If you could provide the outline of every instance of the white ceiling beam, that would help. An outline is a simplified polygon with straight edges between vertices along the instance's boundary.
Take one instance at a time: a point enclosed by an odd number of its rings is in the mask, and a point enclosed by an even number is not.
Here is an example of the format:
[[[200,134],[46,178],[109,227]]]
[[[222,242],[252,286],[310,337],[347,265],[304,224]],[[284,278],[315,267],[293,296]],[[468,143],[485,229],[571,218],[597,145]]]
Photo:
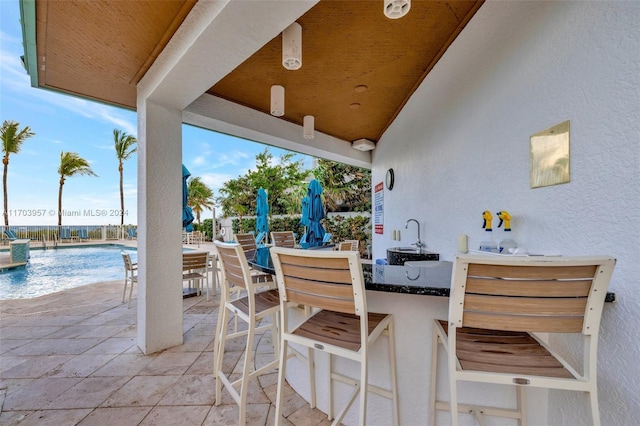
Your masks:
[[[204,128],[292,151],[369,169],[371,168],[371,153],[359,151],[351,148],[351,143],[316,131],[314,139],[303,139],[303,127],[287,121],[229,101],[205,93],[183,111],[183,122],[199,127]]]

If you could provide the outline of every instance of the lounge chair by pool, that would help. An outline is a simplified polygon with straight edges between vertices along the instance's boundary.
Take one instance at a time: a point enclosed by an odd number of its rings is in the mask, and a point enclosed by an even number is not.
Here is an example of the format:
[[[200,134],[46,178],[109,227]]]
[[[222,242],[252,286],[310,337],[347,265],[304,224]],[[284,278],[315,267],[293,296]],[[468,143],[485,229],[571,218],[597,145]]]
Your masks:
[[[72,235],[71,237],[70,229],[66,228],[62,228],[61,230],[60,228],[59,239],[61,241],[66,241],[68,242],[73,240]]]
[[[137,239],[137,229],[133,228],[130,228],[127,230],[128,234],[128,239]]]
[[[80,241],[89,241],[90,237],[89,239],[88,233],[86,229],[79,229],[77,232],[77,236]]]
[[[14,231],[10,229],[8,229],[3,231],[2,238],[2,243],[9,242],[13,241],[18,239],[18,238]]]

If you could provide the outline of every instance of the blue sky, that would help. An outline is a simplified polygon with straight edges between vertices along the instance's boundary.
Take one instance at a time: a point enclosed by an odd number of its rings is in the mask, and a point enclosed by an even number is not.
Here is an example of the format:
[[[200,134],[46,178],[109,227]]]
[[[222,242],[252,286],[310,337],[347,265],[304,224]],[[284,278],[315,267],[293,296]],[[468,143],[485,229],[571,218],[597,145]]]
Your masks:
[[[113,146],[113,129],[119,129],[137,135],[137,118],[135,112],[57,93],[31,87],[29,77],[21,64],[20,57],[23,53],[18,0],[0,0],[0,121],[13,120],[20,123],[21,128],[28,125],[37,134],[24,143],[20,152],[10,156],[8,180],[9,225],[55,225],[59,182],[57,171],[61,151],[76,152],[88,161],[98,177],[78,176],[66,179],[63,191],[63,210],[81,211],[80,217],[63,217],[63,225],[120,224],[120,217],[108,215],[111,211],[120,209],[118,164]],[[200,176],[214,191],[216,195],[224,182],[242,175],[255,166],[255,155],[266,149],[264,145],[184,125],[183,130],[183,162],[194,176]],[[125,223],[137,224],[136,198],[137,194],[137,157],[135,156],[124,164]],[[276,159],[287,151],[269,148]],[[300,155],[306,166],[310,165],[310,157]],[[43,215],[34,217],[25,216],[31,213]],[[108,214],[102,217],[104,209]]]

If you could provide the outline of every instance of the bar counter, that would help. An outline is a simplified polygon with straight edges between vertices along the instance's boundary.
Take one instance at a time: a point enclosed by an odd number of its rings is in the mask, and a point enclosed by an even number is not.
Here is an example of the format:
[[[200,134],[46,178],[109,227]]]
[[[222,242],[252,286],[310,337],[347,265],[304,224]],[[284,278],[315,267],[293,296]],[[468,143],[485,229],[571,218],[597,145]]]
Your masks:
[[[362,265],[367,293],[367,308],[368,312],[389,313],[393,314],[395,340],[400,425],[421,425],[429,423],[429,388],[431,380],[430,369],[433,319],[447,319],[452,265],[450,261],[433,261],[419,266]],[[465,403],[484,405],[504,401],[507,406],[514,400],[512,389],[508,386],[486,388],[474,383],[464,383],[458,387],[463,390],[463,399]],[[389,355],[383,340],[369,348],[369,382],[389,389]],[[307,367],[305,362],[293,358],[288,361],[286,379],[299,395],[309,402],[310,397]],[[328,355],[320,351],[315,353],[317,407],[326,413],[328,409],[327,388]],[[547,390],[528,389],[526,400],[528,408],[527,420],[529,424],[545,424],[546,418]],[[367,424],[391,424],[391,402],[370,392],[368,399]],[[274,273],[268,248],[261,248],[255,252],[247,252],[247,259],[253,267],[269,273]],[[357,374],[359,368],[355,363],[342,359],[338,359],[333,362],[334,369],[344,374]],[[357,424],[357,400],[342,423],[348,426]],[[448,384],[443,379],[437,386],[437,397],[448,401]],[[450,424],[448,412],[437,411],[436,424]],[[348,397],[349,389],[340,389],[339,385],[334,389],[336,402]],[[438,366],[439,377],[447,377],[445,361]],[[475,419],[463,415],[460,425],[475,424]],[[300,320],[303,312],[290,312],[290,321]],[[438,359],[447,360],[442,351]]]
[[[407,294],[448,297],[450,292],[450,283],[453,263],[449,261],[431,261],[427,262],[421,262],[421,266],[362,264],[363,273],[366,289],[376,291]],[[264,247],[255,251],[247,252],[247,258],[250,265],[255,268],[267,273],[275,274],[268,247]],[[608,292],[604,302],[615,302],[615,293]]]

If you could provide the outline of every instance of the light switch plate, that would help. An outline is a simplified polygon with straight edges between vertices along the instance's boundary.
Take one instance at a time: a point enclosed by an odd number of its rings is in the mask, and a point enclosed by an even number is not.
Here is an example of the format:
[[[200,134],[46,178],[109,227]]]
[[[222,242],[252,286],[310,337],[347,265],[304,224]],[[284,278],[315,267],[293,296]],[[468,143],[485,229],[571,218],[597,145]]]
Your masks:
[[[460,234],[458,237],[457,242],[457,246],[458,252],[463,253],[467,253],[468,251],[468,236],[465,234]]]

